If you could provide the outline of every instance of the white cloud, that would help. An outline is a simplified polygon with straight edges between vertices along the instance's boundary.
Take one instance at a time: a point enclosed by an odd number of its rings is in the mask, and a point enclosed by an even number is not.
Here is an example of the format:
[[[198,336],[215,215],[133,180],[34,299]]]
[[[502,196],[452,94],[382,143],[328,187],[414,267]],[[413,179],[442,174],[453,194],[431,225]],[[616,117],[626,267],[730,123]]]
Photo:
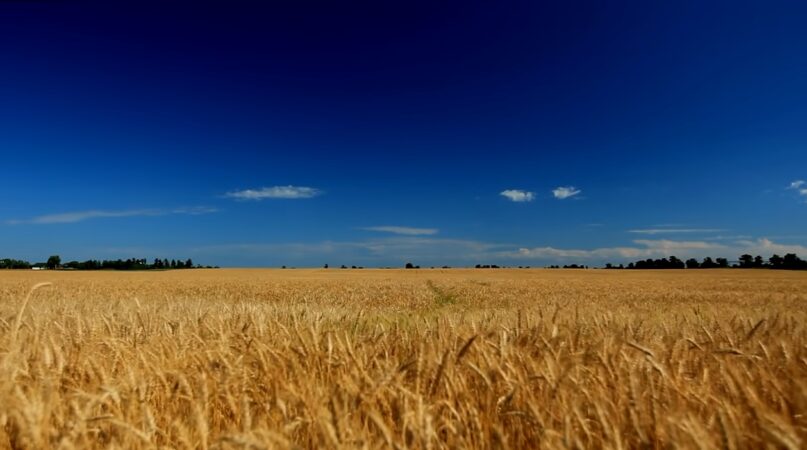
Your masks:
[[[239,200],[252,200],[275,199],[300,199],[311,198],[322,194],[321,190],[309,187],[287,185],[289,186],[283,186],[265,187],[258,189],[249,189],[237,191],[232,191],[225,194],[224,197]]]
[[[177,208],[170,211],[173,214],[200,215],[214,213],[219,211],[217,208],[200,206],[201,207],[187,207]]]
[[[470,265],[488,261],[495,255],[495,251],[513,247],[470,240],[450,239],[410,236],[395,236],[357,241],[329,241],[305,243],[243,243],[207,246],[190,249],[185,253],[204,258],[226,266],[243,265],[250,266],[294,265],[303,266],[321,266],[326,263],[335,268],[342,264],[353,265],[403,267],[404,263],[411,262],[425,267],[431,265]]]
[[[425,235],[433,235],[437,234],[439,230],[434,228],[419,228],[400,226],[374,226],[372,227],[363,227],[361,230],[391,233],[402,235],[416,236]]]
[[[701,241],[681,241],[663,240],[633,240],[634,243],[645,247],[649,250],[657,250],[667,252],[671,251],[692,250],[717,249],[725,248],[723,245]]]
[[[660,234],[671,234],[694,233],[717,233],[727,231],[723,229],[688,228],[653,228],[651,229],[636,229],[628,230],[629,233],[653,235]]]
[[[528,202],[534,200],[535,196],[533,192],[515,189],[509,189],[501,192],[500,191],[500,195],[505,197],[514,202]]]
[[[565,187],[561,186],[551,191],[556,199],[564,199],[573,197],[581,193],[582,191],[572,186],[567,186]]]
[[[776,243],[767,238],[760,238],[756,240],[745,240],[737,241],[738,246],[738,252],[756,255],[761,255],[766,258],[774,254],[778,254],[781,256],[788,253],[795,253],[802,257],[807,256],[807,247],[801,245],[791,244],[782,244]]]
[[[725,257],[732,261],[742,254],[762,255],[765,259],[775,253],[781,256],[788,253],[807,255],[807,246],[777,243],[765,238],[753,240],[738,240],[721,242],[658,240],[636,240],[627,245],[586,249],[573,249],[550,247],[519,248],[516,244],[437,238],[426,236],[392,236],[353,241],[330,241],[287,243],[236,243],[181,249],[174,251],[225,266],[321,266],[326,263],[334,267],[341,265],[387,266],[402,267],[406,261],[426,267],[432,265],[472,266],[477,263],[507,265],[532,264],[583,263],[594,266],[610,263],[626,263],[642,259],[667,257],[674,255],[682,259],[712,257]]]
[[[803,197],[807,200],[807,182],[803,180],[797,180],[790,183],[789,187],[786,189],[796,190],[799,196]]]
[[[767,258],[774,254],[783,255],[789,253],[794,253],[800,255],[807,255],[807,246],[795,244],[785,244],[777,243],[767,238],[760,238],[755,240],[736,240],[732,242],[719,243],[702,241],[678,241],[662,239],[658,240],[633,240],[634,246],[605,247],[590,249],[566,249],[551,247],[521,248],[516,251],[509,251],[499,252],[498,256],[503,258],[554,262],[561,261],[576,261],[596,263],[608,262],[633,261],[640,259],[666,257],[674,255],[680,258],[727,257],[730,261],[742,254],[760,255]]]
[[[613,258],[630,259],[669,256],[677,253],[679,257],[688,255],[694,252],[701,252],[705,250],[721,250],[726,249],[723,245],[700,241],[643,240],[635,240],[636,247],[627,246],[621,247],[606,247],[587,250],[581,249],[562,249],[551,247],[521,248],[514,252],[504,252],[499,255],[506,257],[528,259],[542,259],[549,260],[553,259],[602,260]]]
[[[213,213],[219,211],[215,208],[207,207],[190,207],[186,208],[178,208],[170,210],[160,209],[142,209],[111,211],[96,210],[69,212],[37,216],[29,219],[15,219],[6,221],[6,223],[11,225],[24,224],[53,224],[74,223],[92,219],[103,218],[117,218],[143,216],[161,216],[174,214],[197,215]]]

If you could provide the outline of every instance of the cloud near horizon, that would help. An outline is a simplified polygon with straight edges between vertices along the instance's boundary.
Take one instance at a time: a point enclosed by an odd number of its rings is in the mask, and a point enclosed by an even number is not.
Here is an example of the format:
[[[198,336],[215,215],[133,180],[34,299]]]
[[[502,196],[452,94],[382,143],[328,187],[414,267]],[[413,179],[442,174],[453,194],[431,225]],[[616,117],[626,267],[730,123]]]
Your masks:
[[[651,229],[636,229],[628,230],[629,233],[654,235],[659,234],[675,234],[698,233],[718,233],[728,231],[724,229],[689,228],[653,228]]]
[[[75,223],[87,220],[101,218],[117,218],[145,216],[188,215],[197,215],[208,214],[218,212],[218,208],[199,206],[201,207],[187,207],[171,209],[141,209],[110,211],[106,210],[94,210],[70,212],[42,215],[27,219],[17,219],[7,220],[6,224],[10,225],[29,224],[38,224],[42,225],[51,224]]]
[[[224,194],[224,198],[231,198],[237,200],[253,200],[257,201],[267,199],[303,199],[312,198],[320,195],[324,192],[318,189],[310,187],[289,185],[283,186],[264,187],[257,189],[248,189],[236,191],[232,191]]]
[[[735,243],[745,250],[742,252],[754,255],[761,255],[766,258],[775,254],[782,256],[788,253],[794,253],[800,256],[807,256],[807,246],[804,246],[796,244],[784,244],[776,243],[767,238],[761,238],[754,240],[740,240]]]
[[[639,245],[635,247],[630,246],[597,248],[588,250],[582,249],[563,249],[551,247],[521,248],[514,252],[505,252],[502,256],[514,258],[539,259],[572,259],[587,260],[596,259],[603,260],[609,258],[621,258],[625,259],[669,256],[677,252],[686,254],[695,251],[727,249],[725,245],[699,241],[646,240],[634,240],[633,243]]]
[[[789,253],[794,253],[800,255],[807,255],[807,247],[795,244],[784,244],[776,243],[767,238],[761,238],[754,240],[737,240],[729,244],[700,241],[678,241],[662,239],[656,240],[633,240],[634,246],[609,247],[589,249],[564,249],[551,247],[521,248],[514,252],[503,252],[500,256],[518,259],[553,260],[572,260],[604,262],[629,262],[637,259],[676,256],[683,259],[692,257],[701,258],[706,256],[717,257],[726,257],[730,260],[734,260],[742,254],[760,255],[767,259],[774,254],[783,255]]]
[[[299,264],[303,266],[314,257],[320,261],[316,266],[327,264],[333,266],[344,265],[361,265],[374,267],[385,266],[403,267],[404,263],[409,262],[420,265],[469,265],[488,260],[495,251],[512,247],[470,240],[436,238],[416,236],[391,236],[354,241],[327,241],[308,243],[242,243],[206,246],[190,249],[188,253],[194,256],[217,261],[218,265],[231,266],[230,260],[247,261],[250,266],[293,266]]]
[[[232,244],[198,247],[189,251],[195,258],[199,256],[224,266],[231,265],[229,261],[245,259],[255,266],[304,265],[313,259],[332,265],[362,265],[370,267],[387,266],[397,267],[409,262],[423,266],[439,266],[446,265],[468,267],[478,264],[518,265],[525,264],[538,266],[562,263],[582,263],[601,266],[607,263],[627,263],[642,259],[676,256],[682,259],[712,257],[725,257],[732,261],[745,253],[762,256],[767,259],[774,254],[794,253],[807,256],[807,246],[776,243],[766,238],[719,243],[699,241],[649,240],[633,240],[632,245],[585,249],[571,249],[548,247],[521,248],[512,244],[456,239],[435,238],[420,236],[392,236],[353,241],[327,241],[308,243],[256,243]]]
[[[418,228],[402,226],[372,226],[370,227],[363,227],[359,229],[367,231],[383,232],[401,235],[415,236],[428,235],[435,235],[440,231],[435,228]]]
[[[573,197],[581,193],[582,191],[572,186],[563,186],[553,189],[552,192],[554,197],[561,200]]]
[[[500,191],[500,195],[514,202],[529,202],[535,199],[535,194],[532,192],[516,189],[509,189],[501,192]]]

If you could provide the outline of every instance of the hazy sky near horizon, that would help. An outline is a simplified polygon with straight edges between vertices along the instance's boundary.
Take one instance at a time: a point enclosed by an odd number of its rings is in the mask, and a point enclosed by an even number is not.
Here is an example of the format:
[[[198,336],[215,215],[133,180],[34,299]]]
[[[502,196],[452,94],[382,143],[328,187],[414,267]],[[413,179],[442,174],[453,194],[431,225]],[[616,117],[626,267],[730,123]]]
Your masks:
[[[599,264],[665,256],[724,256],[734,260],[740,254],[807,253],[807,13],[805,2],[310,2],[126,5],[116,2],[0,2],[0,256],[40,261],[55,253],[65,260],[96,258],[193,258],[195,262],[228,266],[363,266],[500,264],[504,265]]]

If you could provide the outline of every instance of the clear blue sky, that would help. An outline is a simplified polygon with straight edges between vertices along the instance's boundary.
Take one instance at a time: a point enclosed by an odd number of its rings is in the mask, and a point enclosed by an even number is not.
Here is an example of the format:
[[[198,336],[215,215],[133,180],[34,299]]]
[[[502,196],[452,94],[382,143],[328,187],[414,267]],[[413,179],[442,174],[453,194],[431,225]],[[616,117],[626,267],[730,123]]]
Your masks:
[[[0,256],[40,261],[57,252],[64,259],[152,257],[192,258],[199,263],[233,266],[401,265],[408,260],[420,265],[493,263],[511,265],[622,262],[646,257],[763,254],[794,252],[807,256],[807,176],[807,3],[801,2],[409,2],[277,2],[284,6],[258,6],[258,2],[162,6],[37,1],[0,3]]]

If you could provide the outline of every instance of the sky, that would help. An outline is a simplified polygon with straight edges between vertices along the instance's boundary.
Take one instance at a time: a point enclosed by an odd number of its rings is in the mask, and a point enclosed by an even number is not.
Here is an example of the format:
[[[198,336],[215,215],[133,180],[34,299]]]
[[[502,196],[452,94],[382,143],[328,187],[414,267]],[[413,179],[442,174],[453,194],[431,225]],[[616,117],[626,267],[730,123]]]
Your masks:
[[[408,262],[424,266],[604,264],[667,256],[690,257],[807,253],[807,3],[794,1],[626,2],[248,2],[160,4],[66,1],[0,1],[0,228],[0,256],[41,262],[54,253],[66,260],[133,258],[192,258],[197,263],[233,267],[350,265],[399,267]]]

